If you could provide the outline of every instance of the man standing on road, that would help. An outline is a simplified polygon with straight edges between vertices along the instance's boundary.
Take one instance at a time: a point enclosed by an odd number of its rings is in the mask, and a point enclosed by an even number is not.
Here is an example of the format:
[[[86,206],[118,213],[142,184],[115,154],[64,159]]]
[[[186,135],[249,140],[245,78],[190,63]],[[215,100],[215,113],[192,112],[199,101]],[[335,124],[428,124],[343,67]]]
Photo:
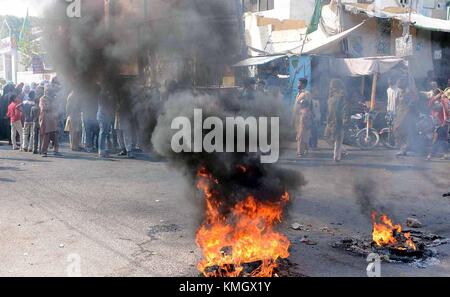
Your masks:
[[[447,83],[447,87],[444,91],[444,95],[449,99],[450,99],[450,78],[449,78]]]
[[[328,141],[334,144],[334,162],[341,162],[342,155],[346,155],[347,153],[343,148],[343,144],[345,128],[345,125],[348,120],[350,111],[350,107],[344,87],[343,82],[339,79],[332,79],[330,83],[330,93],[328,101],[328,111],[327,126],[325,132],[325,136]]]
[[[23,114],[24,121],[23,134],[22,149],[26,152],[31,152],[32,150],[32,140],[31,138],[32,134],[32,130],[33,124],[31,116],[31,110],[32,108],[35,104],[34,100],[35,92],[31,91],[23,98],[27,98],[23,101],[23,103],[19,105]]]
[[[55,98],[50,90],[51,89],[46,89],[43,96],[40,100],[40,122],[42,146],[41,152],[43,157],[47,157],[48,149],[51,140],[53,142],[54,146],[55,155],[59,155],[58,128],[57,109],[55,105]]]
[[[306,89],[308,83],[307,79],[304,78],[299,80],[298,88],[299,92],[296,98],[296,101],[294,107],[294,119],[296,131],[297,151],[297,157],[301,157],[308,152],[310,139],[311,135],[312,119],[312,104],[310,94]]]
[[[398,96],[397,115],[394,121],[393,129],[397,145],[399,146],[400,150],[395,156],[406,156],[408,149],[412,143],[414,132],[415,123],[412,111],[413,99],[413,94],[408,86],[409,86],[407,78],[401,78],[398,82]]]
[[[449,118],[449,100],[443,93],[439,93],[429,99],[429,106],[431,109],[431,113],[434,125],[433,140],[431,151],[427,157],[427,160],[431,160],[432,157],[437,154],[440,148],[441,148],[444,154],[443,159],[447,159],[448,147],[448,138],[449,128],[448,124]]]
[[[35,105],[32,107],[31,112],[31,118],[33,123],[31,141],[32,139],[33,150],[33,154],[38,154],[40,151],[40,145],[41,147],[40,138],[40,132],[39,134],[40,128],[39,120],[40,116],[40,112],[39,99],[38,99]]]
[[[99,97],[97,117],[98,123],[100,128],[99,139],[99,156],[103,158],[108,158],[109,154],[107,148],[107,139],[111,132],[111,129],[113,125],[114,113],[114,102],[112,98],[111,94],[106,91],[102,91]]]
[[[74,151],[80,151],[81,129],[81,117],[80,98],[79,93],[73,90],[68,96],[67,100],[66,109],[66,113],[67,117],[65,131],[69,133],[70,150]]]
[[[20,144],[22,144],[23,136],[23,129],[21,120],[22,118],[22,114],[19,109],[20,100],[18,96],[16,94],[12,94],[10,97],[10,103],[8,107],[7,117],[10,119],[11,131],[11,139],[13,150],[17,150],[18,149],[22,150],[20,146],[18,148],[17,146],[16,137],[18,133],[20,136]]]

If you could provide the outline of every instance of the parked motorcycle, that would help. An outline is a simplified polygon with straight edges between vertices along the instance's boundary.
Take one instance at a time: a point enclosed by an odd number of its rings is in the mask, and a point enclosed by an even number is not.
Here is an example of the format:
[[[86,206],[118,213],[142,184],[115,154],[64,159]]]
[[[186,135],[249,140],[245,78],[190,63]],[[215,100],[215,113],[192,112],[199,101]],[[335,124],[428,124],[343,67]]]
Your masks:
[[[379,144],[380,138],[377,130],[373,128],[367,128],[367,122],[374,117],[374,114],[371,114],[367,108],[364,103],[359,103],[359,107],[361,108],[361,112],[355,114],[351,116],[350,123],[346,129],[344,137],[344,143],[348,145],[358,146],[361,150],[370,150],[374,148]]]

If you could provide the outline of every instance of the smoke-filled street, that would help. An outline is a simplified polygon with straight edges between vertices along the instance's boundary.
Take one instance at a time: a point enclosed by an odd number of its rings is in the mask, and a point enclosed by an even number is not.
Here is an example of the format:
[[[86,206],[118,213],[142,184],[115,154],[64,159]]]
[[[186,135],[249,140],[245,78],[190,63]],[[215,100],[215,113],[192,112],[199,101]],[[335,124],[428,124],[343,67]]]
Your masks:
[[[415,277],[450,277],[450,1],[445,0],[35,0],[0,0],[0,277],[115,278],[145,279],[145,293],[162,292],[169,296],[205,296],[226,295],[290,296],[280,291],[307,292],[304,283],[319,279],[313,294],[325,287],[365,293],[341,281],[327,285],[333,278],[348,277],[358,278],[403,277],[415,283]],[[406,293],[420,285],[392,282]],[[375,288],[394,295],[384,284]],[[132,284],[123,295],[131,295]],[[104,285],[119,294],[114,286]]]
[[[80,257],[81,276],[198,276],[196,265],[201,256],[195,242],[195,234],[200,222],[202,207],[198,200],[193,202],[190,188],[183,176],[162,160],[155,160],[146,154],[139,155],[137,160],[114,158],[105,161],[95,156],[62,150],[63,157],[44,159],[30,154],[11,151],[4,144],[0,149],[0,179],[2,186],[2,204],[0,210],[0,276],[65,276],[71,272],[72,257]],[[441,196],[448,191],[448,164],[444,161],[426,162],[417,157],[395,158],[394,152],[382,149],[368,152],[352,150],[343,165],[330,161],[331,149],[320,149],[304,159],[297,161],[294,150],[288,150],[280,161],[283,166],[304,173],[307,183],[301,194],[294,197],[289,215],[280,227],[292,242],[290,259],[296,273],[308,276],[366,276],[366,258],[344,253],[331,247],[334,242],[347,236],[364,235],[369,236],[373,229],[369,213],[364,212],[357,189],[373,182],[376,189],[371,201],[377,208],[386,209],[394,221],[405,225],[405,218],[412,217],[418,219],[426,230],[449,238],[448,215],[450,200]],[[446,255],[450,254],[449,245],[436,247],[442,256],[439,262],[432,263],[424,269],[410,264],[381,264],[381,276],[444,276],[450,274],[450,263]],[[291,227],[296,223],[302,226],[296,230]]]

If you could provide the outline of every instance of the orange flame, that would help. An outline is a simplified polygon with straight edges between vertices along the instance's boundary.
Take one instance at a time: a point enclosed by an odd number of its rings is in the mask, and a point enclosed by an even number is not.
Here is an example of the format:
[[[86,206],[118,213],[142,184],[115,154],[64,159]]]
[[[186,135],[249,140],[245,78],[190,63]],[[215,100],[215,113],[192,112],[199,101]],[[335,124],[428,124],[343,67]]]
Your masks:
[[[376,245],[381,247],[390,245],[395,246],[399,249],[405,248],[401,247],[396,238],[395,235],[402,233],[405,238],[405,243],[409,249],[416,250],[416,246],[412,240],[410,232],[402,232],[402,226],[399,224],[394,225],[392,221],[386,214],[382,214],[378,220],[376,212],[372,212],[373,230],[372,236],[374,241]]]
[[[248,274],[258,277],[269,277],[273,275],[278,258],[288,258],[290,242],[287,237],[273,230],[273,226],[282,219],[283,210],[290,198],[287,192],[276,202],[262,202],[250,195],[245,199],[232,207],[229,214],[225,216],[220,213],[221,203],[211,186],[220,182],[207,172],[205,168],[201,168],[198,173],[199,180],[197,186],[204,194],[206,201],[206,218],[204,223],[197,232],[197,243],[203,254],[203,258],[197,268],[207,277],[239,277],[244,269],[244,264],[257,263],[261,265]]]

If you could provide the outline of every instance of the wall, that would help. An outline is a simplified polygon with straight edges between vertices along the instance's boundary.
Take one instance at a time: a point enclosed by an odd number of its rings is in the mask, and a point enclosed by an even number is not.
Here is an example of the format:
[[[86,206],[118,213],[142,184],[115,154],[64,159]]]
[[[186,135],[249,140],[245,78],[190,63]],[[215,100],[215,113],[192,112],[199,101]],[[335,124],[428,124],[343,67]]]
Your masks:
[[[282,20],[289,19],[304,20],[308,25],[310,21],[314,11],[315,4],[315,0],[275,0],[274,5],[274,9],[266,11],[259,12],[256,14],[271,18],[276,18]]]
[[[353,33],[347,38],[348,42],[348,49],[351,57],[361,57],[376,56],[378,51],[377,48],[379,40],[378,36],[377,27],[377,22],[375,18],[369,18],[364,26],[360,29]],[[349,13],[345,13],[343,19],[343,25],[344,29],[348,29],[357,25],[361,23],[364,18],[360,16]]]
[[[308,23],[309,25],[311,19],[314,12],[315,4],[315,0],[291,0],[290,13],[290,18],[292,19],[296,19],[305,20],[307,25]]]
[[[354,57],[365,57],[387,55],[395,55],[395,38],[402,36],[402,30],[397,21],[393,21],[391,34],[390,35],[390,40],[381,36],[376,18],[367,18],[362,15],[356,15],[346,12],[344,15],[344,28],[347,29],[360,23],[363,19],[367,19],[367,23],[363,28],[352,34],[347,38],[349,53]],[[411,28],[410,32],[413,37],[414,56],[407,58],[410,62],[410,68],[413,75],[416,79],[421,79],[427,76],[427,71],[433,70],[432,48],[431,41],[431,32],[424,30],[418,30]],[[384,53],[379,49],[384,46],[388,46],[390,42],[390,48],[389,52]]]
[[[34,82],[39,83],[42,81],[46,80],[50,81],[52,78],[56,76],[56,73],[38,74],[33,74],[33,72],[18,72],[17,75],[17,79],[18,83],[21,83],[30,84]]]
[[[424,30],[419,30],[415,28],[411,28],[410,32],[413,37],[413,41],[414,55],[409,58],[410,65],[410,69],[413,75],[417,79],[422,79],[427,76],[427,72],[434,69],[432,51],[431,32]],[[402,36],[402,29],[397,26],[393,26],[391,37],[392,41],[393,55],[395,55],[395,38]]]
[[[281,20],[288,19],[292,18],[291,17],[291,1],[300,1],[298,0],[275,0],[274,5],[274,9],[272,10],[264,11],[256,13],[257,14],[265,17],[272,18],[277,18]]]
[[[262,16],[268,18],[282,20],[299,20],[300,22],[289,24],[286,21],[281,27],[286,27],[283,29],[296,30],[300,30],[297,35],[300,37],[303,28],[308,25],[314,12],[315,0],[275,0],[274,5],[275,9],[271,10],[252,13],[248,11],[245,15],[245,33],[247,45],[260,49],[266,49],[267,42],[273,35],[272,30],[277,28],[271,25],[258,26],[258,16]]]

